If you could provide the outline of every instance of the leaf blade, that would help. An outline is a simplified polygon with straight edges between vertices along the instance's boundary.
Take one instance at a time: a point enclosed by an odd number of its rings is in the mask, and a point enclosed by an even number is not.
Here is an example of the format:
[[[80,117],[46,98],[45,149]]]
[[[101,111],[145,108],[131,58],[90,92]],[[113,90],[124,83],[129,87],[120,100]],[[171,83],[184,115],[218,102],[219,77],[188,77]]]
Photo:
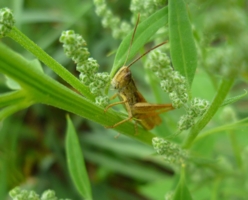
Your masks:
[[[145,44],[156,32],[159,28],[165,25],[168,21],[168,9],[169,8],[165,7],[155,13],[145,20],[138,25],[131,49],[130,50],[129,58],[132,58]],[[127,55],[128,47],[129,47],[133,31],[132,31],[124,38],[119,47],[116,54],[112,70],[110,74],[112,78],[116,72],[119,68],[123,66]]]
[[[185,179],[185,166],[182,166],[181,171],[181,176],[175,192],[173,200],[193,200],[186,184]]]
[[[73,182],[76,187],[78,191],[85,199],[90,200],[92,199],[91,187],[90,184],[86,169],[82,152],[77,135],[74,128],[69,116],[67,116],[67,121],[66,142],[66,148],[67,162],[71,178],[72,178]]]
[[[240,95],[236,95],[238,96],[228,98],[224,100],[224,101],[220,106],[220,107],[225,106],[229,104],[231,104],[241,99],[247,95],[247,91],[245,89],[245,93],[244,93]]]
[[[178,71],[184,76],[185,76],[188,81],[189,87],[193,80],[195,72],[197,65],[197,53],[195,44],[191,27],[190,20],[189,20],[185,4],[183,0],[174,0],[169,2],[169,9],[168,13],[169,23],[169,29],[170,49],[171,57],[174,68]]]

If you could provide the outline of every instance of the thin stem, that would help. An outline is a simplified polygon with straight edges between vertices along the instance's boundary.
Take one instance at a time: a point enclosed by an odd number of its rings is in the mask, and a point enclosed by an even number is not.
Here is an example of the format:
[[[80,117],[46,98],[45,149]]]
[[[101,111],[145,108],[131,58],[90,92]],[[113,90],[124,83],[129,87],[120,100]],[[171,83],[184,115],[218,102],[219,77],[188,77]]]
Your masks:
[[[86,97],[93,100],[94,98],[92,94],[90,93],[89,88],[85,86],[74,76],[60,64],[50,56],[37,45],[27,37],[19,30],[18,30],[15,26],[10,33],[7,35],[14,40],[34,55],[41,61],[50,68],[64,80]]]
[[[163,42],[157,45],[150,49],[140,56],[131,62],[127,67],[129,68],[130,67],[136,62],[146,55],[153,50],[167,43],[169,41],[164,41],[166,42]]]
[[[216,178],[213,183],[211,195],[211,200],[217,200],[218,199],[218,195],[220,188],[221,178],[220,177],[216,177]]]
[[[15,91],[6,93],[0,95],[0,108],[10,105],[17,104],[23,101],[26,97],[26,93],[22,90],[17,90],[19,91]]]
[[[229,132],[228,134],[232,145],[233,151],[237,166],[240,168],[238,169],[242,169],[243,164],[242,163],[241,153],[240,150],[239,145],[236,139],[235,133],[232,131],[227,131]]]
[[[0,114],[0,121],[19,111],[24,109],[27,108],[33,104],[34,103],[30,101],[28,102],[24,101],[26,102],[23,102],[18,104],[14,104],[11,106],[9,106],[5,108],[1,109]]]
[[[197,137],[195,141],[201,140],[208,136],[212,134],[221,132],[227,130],[232,130],[237,129],[248,126],[248,117],[246,118],[245,118],[236,122],[229,124],[217,127],[204,132],[202,134]]]

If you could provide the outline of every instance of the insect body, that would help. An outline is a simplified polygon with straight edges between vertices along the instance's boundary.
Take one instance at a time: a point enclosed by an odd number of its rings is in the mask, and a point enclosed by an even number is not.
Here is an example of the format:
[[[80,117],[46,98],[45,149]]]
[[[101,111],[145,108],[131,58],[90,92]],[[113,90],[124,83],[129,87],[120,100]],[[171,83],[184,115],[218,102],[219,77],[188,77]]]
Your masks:
[[[128,113],[128,118],[121,121],[109,127],[109,128],[113,128],[117,126],[133,119],[136,119],[142,126],[148,130],[150,130],[161,123],[162,121],[158,114],[164,112],[175,109],[171,104],[151,104],[147,102],[143,96],[138,90],[135,84],[130,70],[130,66],[142,57],[148,53],[152,50],[166,43],[164,42],[149,50],[135,60],[127,66],[123,66],[115,75],[111,83],[114,88],[119,91],[110,99],[113,99],[118,96],[122,101],[111,104],[105,108],[105,112],[111,107],[120,104],[124,104],[125,107]],[[136,29],[139,21],[139,16],[135,27],[127,56],[128,57]]]

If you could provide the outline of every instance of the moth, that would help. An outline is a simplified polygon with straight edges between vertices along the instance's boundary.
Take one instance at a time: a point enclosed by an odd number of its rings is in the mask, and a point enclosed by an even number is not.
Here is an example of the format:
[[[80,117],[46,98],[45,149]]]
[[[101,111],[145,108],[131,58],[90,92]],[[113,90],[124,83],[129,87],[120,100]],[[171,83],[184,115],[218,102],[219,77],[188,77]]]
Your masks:
[[[172,104],[152,104],[147,102],[143,96],[138,90],[133,79],[131,74],[130,67],[136,62],[151,51],[166,43],[165,41],[149,50],[136,59],[127,66],[121,67],[115,75],[110,84],[117,90],[117,93],[110,98],[111,100],[119,96],[120,102],[113,103],[107,106],[104,111],[106,112],[108,109],[116,105],[123,104],[128,114],[128,118],[124,119],[125,120],[120,121],[113,125],[107,128],[113,128],[133,119],[141,124],[145,129],[150,130],[161,123],[162,121],[159,115],[161,113],[169,111],[174,109]],[[128,58],[133,41],[139,21],[139,14],[132,36],[127,55],[125,62],[126,63]]]

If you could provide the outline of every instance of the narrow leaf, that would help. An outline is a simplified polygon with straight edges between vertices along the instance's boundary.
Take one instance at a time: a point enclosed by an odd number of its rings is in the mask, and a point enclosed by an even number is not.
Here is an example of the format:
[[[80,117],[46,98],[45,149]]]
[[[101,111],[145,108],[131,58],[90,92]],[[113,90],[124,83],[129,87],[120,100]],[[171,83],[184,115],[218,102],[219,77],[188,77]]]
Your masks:
[[[5,77],[6,79],[6,84],[10,89],[15,90],[20,90],[21,88],[21,86],[15,81],[7,76]],[[41,65],[41,64],[38,59],[33,59],[35,60],[31,60],[29,61],[30,65],[29,66],[34,68],[36,70],[41,72],[42,73],[43,73],[43,69]]]
[[[179,182],[176,189],[173,200],[192,200],[191,194],[190,193],[187,187],[185,179],[185,168],[186,167],[182,166],[181,173],[180,181]]]
[[[193,80],[195,72],[197,65],[197,53],[194,40],[190,22],[185,5],[184,0],[169,0],[169,9],[168,13],[169,23],[169,31],[170,49],[171,57],[174,68],[178,71],[184,76],[185,76],[188,81],[189,87]]]
[[[138,25],[134,39],[133,44],[131,48],[129,58],[132,58],[146,43],[157,31],[160,28],[164,26],[168,23],[168,9],[169,8],[165,7],[164,8],[160,10],[155,13]],[[112,70],[110,74],[112,78],[116,72],[119,68],[123,66],[125,61],[133,32],[133,31],[126,36],[120,45],[117,51]]]
[[[223,106],[227,106],[225,105],[231,104],[239,100],[247,95],[247,91],[245,89],[245,93],[237,96],[225,99],[221,106],[219,107]]]
[[[69,117],[67,115],[67,122],[66,143],[66,148],[67,162],[71,178],[72,178],[73,182],[77,189],[84,199],[88,200],[92,200],[92,196],[90,184],[86,169],[82,152],[82,150],[80,147],[79,141],[76,133],[72,123]]]

